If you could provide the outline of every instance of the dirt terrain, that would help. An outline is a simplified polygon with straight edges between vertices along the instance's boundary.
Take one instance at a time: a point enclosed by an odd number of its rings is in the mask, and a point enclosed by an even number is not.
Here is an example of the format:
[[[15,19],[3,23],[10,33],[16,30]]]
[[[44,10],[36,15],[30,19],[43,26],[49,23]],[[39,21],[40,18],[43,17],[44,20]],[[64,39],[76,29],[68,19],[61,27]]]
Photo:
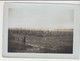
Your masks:
[[[70,53],[68,54],[73,53],[73,30],[72,29],[66,30],[62,30],[48,31],[44,31],[40,30],[42,31],[36,30],[29,30],[15,29],[9,29],[8,32],[8,52],[16,52],[31,53]],[[25,39],[25,43],[24,41]]]

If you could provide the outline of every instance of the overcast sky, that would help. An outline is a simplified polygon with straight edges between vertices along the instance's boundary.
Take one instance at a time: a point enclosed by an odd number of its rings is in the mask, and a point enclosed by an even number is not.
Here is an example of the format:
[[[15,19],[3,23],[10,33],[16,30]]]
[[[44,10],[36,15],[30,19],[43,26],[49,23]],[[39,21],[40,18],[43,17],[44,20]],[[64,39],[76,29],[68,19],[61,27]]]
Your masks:
[[[9,8],[9,12],[8,10],[9,14],[8,17],[9,15],[9,23],[8,21],[9,25],[8,24],[9,28],[19,28],[34,29],[42,29],[46,30],[46,29],[50,30],[59,29],[72,29],[73,27],[73,10],[71,9],[60,7],[56,7],[52,5],[28,5],[23,8]]]

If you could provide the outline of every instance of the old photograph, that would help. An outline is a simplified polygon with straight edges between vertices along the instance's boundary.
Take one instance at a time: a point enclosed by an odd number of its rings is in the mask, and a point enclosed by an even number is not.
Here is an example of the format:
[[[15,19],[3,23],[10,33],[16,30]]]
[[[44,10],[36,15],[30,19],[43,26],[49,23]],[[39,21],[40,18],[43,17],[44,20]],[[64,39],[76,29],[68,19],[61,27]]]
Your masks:
[[[9,54],[11,52],[19,53],[17,52],[22,53],[49,53],[66,54],[73,54],[73,39],[74,23],[74,10],[69,8],[68,10],[68,8],[56,6],[56,7],[52,4],[27,4],[26,6],[17,8],[8,8],[8,50]]]

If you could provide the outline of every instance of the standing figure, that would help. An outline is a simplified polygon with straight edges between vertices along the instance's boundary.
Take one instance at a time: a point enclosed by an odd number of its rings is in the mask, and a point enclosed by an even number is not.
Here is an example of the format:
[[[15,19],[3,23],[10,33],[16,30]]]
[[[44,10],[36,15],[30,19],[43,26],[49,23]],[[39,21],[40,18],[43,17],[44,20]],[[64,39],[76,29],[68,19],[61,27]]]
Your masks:
[[[25,35],[23,40],[24,46],[26,42],[26,38]]]

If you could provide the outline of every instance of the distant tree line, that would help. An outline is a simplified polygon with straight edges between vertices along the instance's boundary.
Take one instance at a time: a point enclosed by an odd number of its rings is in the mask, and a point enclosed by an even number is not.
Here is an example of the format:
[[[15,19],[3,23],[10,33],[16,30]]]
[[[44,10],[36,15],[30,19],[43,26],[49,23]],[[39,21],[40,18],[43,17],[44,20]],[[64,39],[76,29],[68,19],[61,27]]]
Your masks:
[[[26,35],[30,35],[43,36],[51,36],[56,35],[56,36],[60,35],[63,36],[65,35],[68,36],[66,35],[71,36],[73,35],[73,31],[72,30],[70,31],[59,31],[61,30],[57,31],[45,31],[37,30],[39,31],[35,30],[26,30],[14,29],[16,30],[12,29],[9,29],[8,32],[11,33],[19,34]]]

